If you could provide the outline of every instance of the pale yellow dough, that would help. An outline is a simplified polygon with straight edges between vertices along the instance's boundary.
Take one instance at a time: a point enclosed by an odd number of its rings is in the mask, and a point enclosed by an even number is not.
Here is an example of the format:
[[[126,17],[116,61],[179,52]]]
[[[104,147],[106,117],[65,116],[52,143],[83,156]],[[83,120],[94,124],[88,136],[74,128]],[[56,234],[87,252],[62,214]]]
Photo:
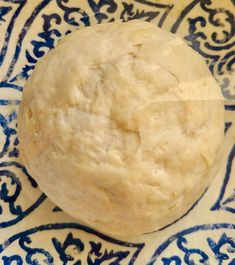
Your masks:
[[[139,234],[159,229],[180,217],[200,196],[209,184],[212,176],[211,172],[223,137],[223,105],[221,93],[202,58],[182,41],[179,37],[159,28],[151,23],[136,21],[125,23],[118,22],[90,27],[76,31],[66,38],[53,50],[40,61],[25,86],[18,120],[20,141],[20,153],[24,163],[28,170],[48,197],[66,212],[90,226],[103,232],[116,235]]]

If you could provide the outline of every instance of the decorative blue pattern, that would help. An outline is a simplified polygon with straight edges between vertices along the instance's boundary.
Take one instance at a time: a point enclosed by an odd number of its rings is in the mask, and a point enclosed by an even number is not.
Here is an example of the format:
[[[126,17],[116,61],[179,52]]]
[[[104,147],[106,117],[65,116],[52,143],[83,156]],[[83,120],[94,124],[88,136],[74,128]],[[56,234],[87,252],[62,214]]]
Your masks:
[[[111,19],[109,18],[110,14],[114,13],[117,9],[118,5],[117,4],[114,0],[99,0],[98,2],[93,0],[87,0],[96,18],[98,23],[100,23],[104,21],[102,20],[107,20],[107,22],[115,21],[114,20],[112,17]],[[102,12],[101,9],[104,7],[106,7],[106,12]]]
[[[90,265],[98,265],[104,263],[108,261],[111,262],[111,259],[114,264],[119,264],[121,265],[121,261],[125,260],[129,255],[131,253],[128,251],[115,251],[113,250],[109,251],[108,252],[106,248],[103,252],[102,249],[102,244],[100,243],[96,243],[92,241],[90,241],[91,250],[90,250],[88,255],[87,258],[87,264]],[[133,264],[132,260],[129,264]]]
[[[29,76],[39,58],[45,55],[45,53],[54,48],[56,43],[65,35],[69,34],[72,30],[68,30],[63,34],[56,28],[51,25],[54,23],[58,26],[63,22],[68,24],[68,26],[77,27],[81,24],[84,26],[89,26],[90,24],[89,17],[87,13],[81,9],[76,7],[68,7],[64,5],[65,0],[56,0],[58,6],[63,12],[62,16],[57,13],[52,13],[47,15],[45,14],[42,15],[43,20],[42,31],[38,33],[39,40],[31,40],[32,48],[32,52],[28,50],[25,51],[25,55],[28,63],[24,67],[21,72],[14,77],[10,81],[11,83],[21,79],[26,80]],[[76,14],[81,16],[79,20],[71,15]]]
[[[137,9],[136,13],[133,13],[132,11],[132,7],[133,6],[129,5],[129,10],[126,11],[130,16],[129,20],[130,19],[143,19],[147,21],[151,21],[155,19],[156,17],[160,16],[159,21],[157,25],[160,27],[162,27],[162,26],[170,12],[174,6],[173,4],[164,4],[158,3],[155,1],[152,2],[147,0],[135,0],[136,2],[141,3],[144,5],[147,5],[152,7],[153,9],[157,7],[158,11],[154,11],[146,12],[144,10],[140,11]],[[124,3],[123,1],[123,6],[125,7]],[[127,7],[128,7],[127,3],[126,6]],[[125,10],[124,8],[124,10],[123,13]],[[122,19],[122,14],[121,17]]]
[[[24,38],[27,33],[28,30],[35,19],[39,13],[51,0],[42,0],[32,13],[23,26],[23,28],[18,38],[16,47],[14,55],[9,67],[8,71],[4,79],[6,81],[10,77],[16,63],[18,59],[22,44]]]
[[[56,206],[51,210],[54,212],[61,212],[63,210],[61,209],[57,206]]]
[[[16,130],[12,124],[13,123],[16,121],[16,114],[17,113],[13,112],[7,117],[4,117],[1,113],[0,116],[0,131],[1,129],[3,136],[0,145],[0,158],[2,158],[9,150],[10,142],[11,138],[15,136],[16,138]],[[16,147],[18,143],[17,144],[17,140],[14,145],[14,150],[13,150],[7,155],[17,157],[18,155],[18,150]],[[0,104],[3,105],[4,105],[5,102],[0,100]]]
[[[188,17],[189,33],[185,38],[191,46],[205,58],[209,68],[216,78],[217,77],[222,89],[224,96],[230,99],[235,99],[235,93],[233,89],[231,92],[231,87],[235,88],[230,82],[229,77],[221,78],[225,72],[231,75],[234,71],[233,66],[235,62],[235,52],[234,48],[235,44],[235,17],[233,12],[224,8],[221,1],[221,8],[212,8],[212,0],[194,0],[184,9],[175,23],[172,27],[171,31],[176,32],[183,20],[191,13],[195,6],[200,5],[202,11],[205,12],[205,15],[192,18]],[[203,30],[207,28],[211,26],[214,30],[210,36]],[[226,54],[220,55],[220,51],[224,51],[227,50]]]
[[[190,265],[197,265],[201,264],[208,265],[225,265],[224,261],[229,261],[230,262],[225,264],[234,265],[235,263],[235,230],[235,224],[223,223],[221,224],[215,224],[201,225],[189,228],[182,231],[172,236],[159,246],[148,263],[147,265],[159,264],[166,265],[179,265],[183,264]],[[233,234],[233,237],[228,237],[227,233]],[[218,237],[220,235],[219,239],[212,239]],[[198,242],[201,242],[199,247]],[[172,254],[176,252],[178,254]]]
[[[123,3],[124,10],[123,10],[121,14],[121,18],[123,21],[127,21],[133,19],[145,19],[146,21],[150,21],[155,18],[159,15],[159,12],[155,11],[157,12],[152,11],[146,12],[144,10],[140,11],[138,8],[135,13],[134,10],[134,5],[132,3],[128,4],[129,3]]]
[[[147,21],[151,21],[154,19],[159,16],[160,12],[158,11],[150,11],[146,12],[145,10],[141,10],[137,9],[135,11],[134,4],[132,3],[128,4],[128,3],[123,2],[123,10],[120,17],[123,21],[126,21],[134,19],[143,19]],[[165,13],[162,17],[162,18],[159,23],[161,25],[163,22],[165,17]],[[171,9],[169,9],[167,9],[167,15],[170,10]]]
[[[11,35],[13,29],[15,24],[16,19],[19,15],[22,9],[25,5],[27,2],[28,1],[13,0],[11,1],[6,1],[14,4],[18,4],[18,8],[15,10],[14,14],[11,19],[8,26],[6,33],[5,32],[4,44],[1,50],[0,55],[0,64],[1,66],[3,62],[6,54],[7,53],[8,45]],[[10,11],[8,8],[8,12]]]
[[[4,19],[5,15],[6,15],[10,12],[12,8],[8,6],[2,6],[4,7],[0,7],[0,24],[1,26],[1,22],[6,22],[5,17]]]
[[[208,244],[213,252],[219,264],[222,264],[224,260],[225,261],[230,259],[231,255],[227,255],[231,253],[235,253],[235,238],[229,237],[225,234],[227,233],[223,233],[220,238],[217,244],[212,238],[207,238]],[[227,248],[228,253],[228,254],[227,254],[222,252],[221,249],[224,245],[228,245]],[[231,264],[235,264],[235,258],[233,258],[230,263]]]
[[[230,122],[226,122],[225,125],[225,127],[224,132],[227,133],[227,132],[232,125],[234,123]]]
[[[69,247],[74,246],[74,249],[76,249],[76,251],[81,252],[84,250],[84,243],[78,238],[74,238],[72,233],[69,233],[63,243],[54,237],[52,239],[53,244],[56,250],[59,254],[60,256],[60,260],[65,264],[70,261],[74,261],[74,258],[70,255],[66,254],[66,249]],[[79,264],[82,262],[79,260],[75,263]]]
[[[0,84],[0,88],[9,88],[17,90],[21,92],[22,90],[23,92],[23,87],[19,86],[15,84],[10,84],[4,81],[1,81]],[[15,100],[14,103],[12,100],[8,100],[9,103],[8,104],[9,105],[19,105],[20,103],[20,101],[19,100]],[[7,105],[7,104],[2,104],[0,102],[0,105]]]
[[[38,188],[37,184],[31,177],[23,166],[17,162],[14,161],[2,162],[0,164],[0,223],[0,228],[4,228],[16,224],[24,218],[44,201],[46,197],[44,194],[38,195],[37,193],[33,196],[35,201],[33,202],[25,202],[23,206],[17,203],[20,201],[21,197],[25,195],[22,191],[22,184],[23,182],[25,187],[27,181],[27,193]]]
[[[65,22],[69,25],[75,26],[78,27],[82,25],[85,26],[89,26],[90,24],[89,17],[87,13],[85,11],[78,7],[69,7],[64,4],[68,2],[68,0],[56,0],[58,7],[64,12],[63,16],[64,22]],[[73,14],[80,15],[80,16],[79,20],[74,17]]]
[[[82,258],[78,253],[87,253],[82,257],[87,257],[83,264],[94,265],[108,264],[121,265],[123,260],[127,265],[133,265],[141,250],[144,246],[144,243],[133,243],[125,242],[111,238],[87,227],[78,224],[70,223],[65,223],[61,224],[54,224],[44,225],[22,232],[11,237],[0,246],[0,252],[2,255],[2,260],[5,265],[11,264],[13,260],[19,262],[16,264],[41,264],[38,258],[39,255],[46,264],[53,264],[54,260],[57,260],[58,255],[61,262],[60,264],[66,264],[70,261],[77,265],[82,264]],[[18,251],[24,251],[25,255],[16,255],[8,256],[4,255],[4,251],[11,247],[14,243],[17,247]],[[43,238],[47,243],[50,242],[53,247],[47,250],[41,245],[37,247],[33,247],[34,243],[39,238]],[[63,240],[57,238],[50,233],[57,230],[63,230]],[[80,238],[80,234],[84,232],[93,235],[93,240],[91,241]],[[104,241],[107,243],[105,248],[102,243]],[[71,252],[67,252],[72,247],[73,251]],[[115,250],[111,249],[115,246]]]
[[[34,194],[36,195],[31,198],[35,201],[24,203],[24,206],[20,202],[23,195],[26,195],[22,191],[22,186],[27,187],[27,191],[32,191],[37,190],[37,184],[31,177],[28,173],[26,169],[18,162],[15,160],[18,158],[19,154],[18,146],[19,142],[17,135],[17,127],[16,122],[17,116],[15,110],[9,114],[4,116],[0,113],[0,133],[1,137],[0,152],[0,228],[4,228],[14,224],[20,221],[26,216],[45,199],[45,195],[41,195],[41,192]],[[7,100],[0,100],[0,105],[2,106],[9,103]],[[5,161],[7,157],[9,161]]]
[[[235,105],[225,105],[225,110],[228,111],[235,111]]]
[[[235,203],[234,205],[235,199],[235,186],[231,193],[228,197],[224,198],[225,193],[230,179],[231,177],[232,167],[235,155],[235,144],[232,148],[231,152],[230,152],[228,157],[226,170],[224,179],[223,184],[221,188],[219,196],[216,202],[211,209],[212,211],[219,210],[225,210],[232,213],[235,213]],[[233,206],[229,206],[232,204],[233,204]]]

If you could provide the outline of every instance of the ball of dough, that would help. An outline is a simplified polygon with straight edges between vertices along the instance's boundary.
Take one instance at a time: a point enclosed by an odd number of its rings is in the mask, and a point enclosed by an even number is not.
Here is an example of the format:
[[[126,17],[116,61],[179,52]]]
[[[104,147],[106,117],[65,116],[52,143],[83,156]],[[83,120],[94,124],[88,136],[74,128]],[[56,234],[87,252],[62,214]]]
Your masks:
[[[76,31],[66,38],[37,64],[35,70],[25,85],[19,116],[19,132],[21,157],[28,170],[48,197],[66,212],[90,226],[103,232],[116,235],[131,234],[139,234],[156,230],[174,221],[187,211],[208,186],[212,176],[211,172],[223,137],[223,107],[221,93],[202,58],[182,41],[179,37],[159,28],[151,23],[135,21],[124,23],[117,22],[89,27]]]

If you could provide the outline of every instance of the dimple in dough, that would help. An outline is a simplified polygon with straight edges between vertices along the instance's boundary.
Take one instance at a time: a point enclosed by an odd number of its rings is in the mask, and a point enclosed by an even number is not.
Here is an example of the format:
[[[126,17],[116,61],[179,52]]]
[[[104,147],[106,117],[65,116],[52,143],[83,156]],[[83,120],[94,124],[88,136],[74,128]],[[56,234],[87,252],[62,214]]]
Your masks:
[[[117,22],[89,27],[76,31],[66,38],[37,64],[35,69],[25,86],[18,119],[21,157],[28,170],[48,197],[66,212],[90,226],[103,232],[116,235],[139,234],[156,230],[174,221],[187,211],[209,185],[220,144],[223,138],[223,106],[221,93],[202,58],[182,41],[179,37],[159,28],[151,23],[139,21],[132,21],[125,23]]]

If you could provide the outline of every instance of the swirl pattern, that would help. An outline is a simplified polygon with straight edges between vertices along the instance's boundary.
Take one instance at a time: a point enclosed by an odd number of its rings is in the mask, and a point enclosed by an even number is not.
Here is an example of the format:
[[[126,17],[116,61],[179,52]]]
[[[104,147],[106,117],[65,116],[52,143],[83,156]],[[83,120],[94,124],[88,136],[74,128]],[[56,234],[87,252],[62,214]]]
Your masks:
[[[225,264],[226,261],[229,260],[229,264],[233,264],[235,261],[234,255],[235,251],[235,234],[234,230],[235,228],[234,224],[221,223],[223,224],[202,225],[189,228],[178,233],[172,236],[161,245],[158,247],[148,265],[158,264],[167,265],[178,265],[185,264],[189,265],[196,264],[216,264],[220,265]],[[177,254],[172,255],[176,249],[177,249]],[[198,240],[200,240],[200,246],[197,244]],[[195,232],[197,236],[197,240],[195,240]],[[229,231],[230,236],[226,236]]]
[[[176,32],[180,27],[183,20],[187,18],[188,33],[184,38],[191,46],[205,58],[209,68],[214,76],[220,84],[224,96],[229,99],[235,99],[234,75],[235,51],[234,49],[235,45],[235,22],[234,9],[235,9],[233,1],[227,5],[230,9],[223,6],[222,1],[218,4],[210,0],[195,0],[190,3],[182,12],[180,16],[172,27],[172,32]],[[194,16],[193,14],[196,9],[200,10]],[[197,15],[200,11],[200,16]]]
[[[11,264],[14,260],[18,264],[42,264],[41,261],[45,264],[58,264],[59,260],[61,264],[68,264],[71,260],[75,265],[84,264],[92,265],[105,264],[114,264],[118,265],[125,264],[132,265],[136,259],[144,245],[143,243],[130,243],[117,240],[101,234],[93,230],[78,224],[68,223],[61,224],[53,224],[36,227],[15,235],[10,238],[0,246],[0,254],[4,265]],[[15,249],[16,245],[18,250],[14,255],[9,255],[10,248]],[[84,232],[93,235],[92,240],[86,239],[84,236]],[[46,246],[38,247],[43,237],[47,243]],[[54,231],[59,231],[58,236],[54,236]],[[42,237],[39,235],[43,233]]]

